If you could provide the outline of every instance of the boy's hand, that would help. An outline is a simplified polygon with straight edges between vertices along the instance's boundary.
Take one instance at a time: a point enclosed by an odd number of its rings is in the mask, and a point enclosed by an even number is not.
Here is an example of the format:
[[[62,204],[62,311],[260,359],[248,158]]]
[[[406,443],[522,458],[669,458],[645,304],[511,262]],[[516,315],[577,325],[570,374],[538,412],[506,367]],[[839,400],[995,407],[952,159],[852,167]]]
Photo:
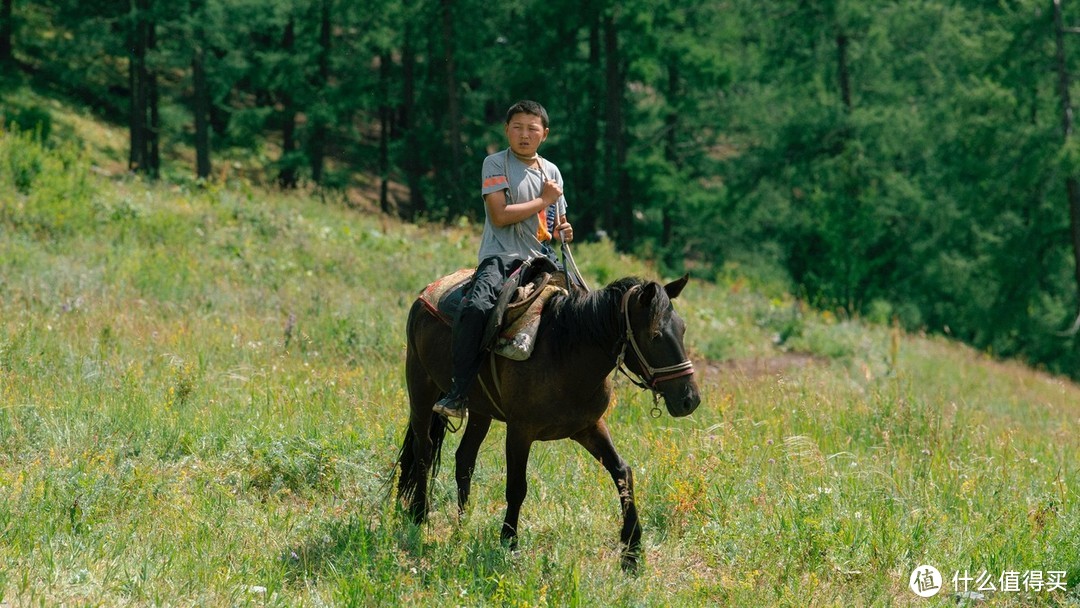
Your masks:
[[[546,180],[543,185],[541,194],[541,198],[549,205],[554,203],[563,193],[563,189],[553,180]]]
[[[564,221],[555,227],[555,234],[557,234],[562,242],[569,243],[573,242],[573,229],[570,223],[566,222],[564,217]]]

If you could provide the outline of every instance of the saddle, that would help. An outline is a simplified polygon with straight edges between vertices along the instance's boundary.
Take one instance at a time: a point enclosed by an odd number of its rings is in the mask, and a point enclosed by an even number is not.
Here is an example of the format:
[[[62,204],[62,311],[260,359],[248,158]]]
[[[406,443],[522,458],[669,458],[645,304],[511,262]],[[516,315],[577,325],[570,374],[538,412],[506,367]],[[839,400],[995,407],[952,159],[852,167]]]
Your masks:
[[[525,261],[503,284],[495,306],[489,318],[481,344],[483,348],[510,359],[519,361],[527,359],[532,353],[544,304],[557,293],[567,293],[566,277],[551,260],[545,257],[538,257]],[[476,270],[468,268],[456,271],[429,284],[420,294],[420,299],[426,309],[446,325],[451,325]]]

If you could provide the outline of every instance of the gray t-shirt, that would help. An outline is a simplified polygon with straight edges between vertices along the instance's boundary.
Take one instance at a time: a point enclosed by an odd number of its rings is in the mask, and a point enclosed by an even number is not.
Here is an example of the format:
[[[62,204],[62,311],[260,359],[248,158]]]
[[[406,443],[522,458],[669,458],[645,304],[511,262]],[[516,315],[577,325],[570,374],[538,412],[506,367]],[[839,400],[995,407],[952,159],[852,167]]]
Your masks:
[[[483,163],[482,174],[482,195],[506,190],[508,205],[532,200],[540,196],[545,179],[553,179],[562,187],[563,180],[558,168],[552,163],[543,158],[539,159],[540,170],[528,167],[506,149],[488,156]],[[542,217],[548,217],[545,211],[514,224],[502,227],[495,227],[487,215],[485,203],[485,223],[478,256],[480,261],[495,256],[508,260],[529,258],[543,255],[539,238]],[[565,213],[566,199],[561,195],[552,207]]]

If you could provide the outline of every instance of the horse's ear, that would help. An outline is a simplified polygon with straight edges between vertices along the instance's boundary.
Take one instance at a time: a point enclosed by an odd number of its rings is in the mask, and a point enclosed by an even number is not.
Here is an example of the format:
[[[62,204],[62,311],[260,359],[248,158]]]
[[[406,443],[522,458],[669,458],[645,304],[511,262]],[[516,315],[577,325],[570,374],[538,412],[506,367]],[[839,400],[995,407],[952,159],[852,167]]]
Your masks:
[[[640,298],[641,304],[647,308],[648,308],[657,296],[658,296],[660,287],[656,282],[649,282],[643,286]]]
[[[664,288],[669,298],[670,299],[674,299],[680,294],[687,283],[689,278],[688,272],[682,277],[665,285]]]

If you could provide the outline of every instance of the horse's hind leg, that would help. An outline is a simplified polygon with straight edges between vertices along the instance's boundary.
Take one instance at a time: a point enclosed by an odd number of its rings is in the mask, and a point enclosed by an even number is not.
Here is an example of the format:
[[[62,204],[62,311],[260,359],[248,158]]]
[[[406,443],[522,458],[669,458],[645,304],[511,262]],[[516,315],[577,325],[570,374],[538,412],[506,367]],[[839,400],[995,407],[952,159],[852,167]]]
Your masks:
[[[458,505],[460,513],[464,513],[470,494],[472,477],[479,449],[489,431],[492,418],[473,412],[469,416],[467,425],[458,448],[455,454],[455,474],[458,492]]]
[[[425,520],[427,513],[427,501],[429,473],[432,462],[433,444],[429,435],[430,429],[430,420],[424,421],[412,419],[410,423],[413,443],[411,447],[413,455],[411,471],[403,471],[402,475],[410,475],[407,486],[411,489],[406,495],[409,500],[408,512],[412,520],[416,523],[421,523]]]
[[[408,510],[412,520],[417,523],[423,522],[427,515],[429,474],[435,454],[435,443],[432,436],[433,420],[434,414],[431,408],[439,394],[439,389],[430,379],[417,358],[415,352],[411,348],[406,357],[406,375],[410,406],[410,418],[409,422],[412,440],[412,454],[410,470],[401,470],[402,479],[399,485],[399,495],[409,499]],[[441,435],[437,434],[441,444]],[[410,445],[402,448],[409,449]]]
[[[641,550],[641,540],[642,530],[639,521],[634,498],[633,478],[631,469],[616,451],[605,423],[601,419],[596,425],[570,437],[590,452],[605,468],[609,472],[617,487],[624,521],[620,536],[623,547],[622,560],[622,569],[628,571],[636,570]]]

